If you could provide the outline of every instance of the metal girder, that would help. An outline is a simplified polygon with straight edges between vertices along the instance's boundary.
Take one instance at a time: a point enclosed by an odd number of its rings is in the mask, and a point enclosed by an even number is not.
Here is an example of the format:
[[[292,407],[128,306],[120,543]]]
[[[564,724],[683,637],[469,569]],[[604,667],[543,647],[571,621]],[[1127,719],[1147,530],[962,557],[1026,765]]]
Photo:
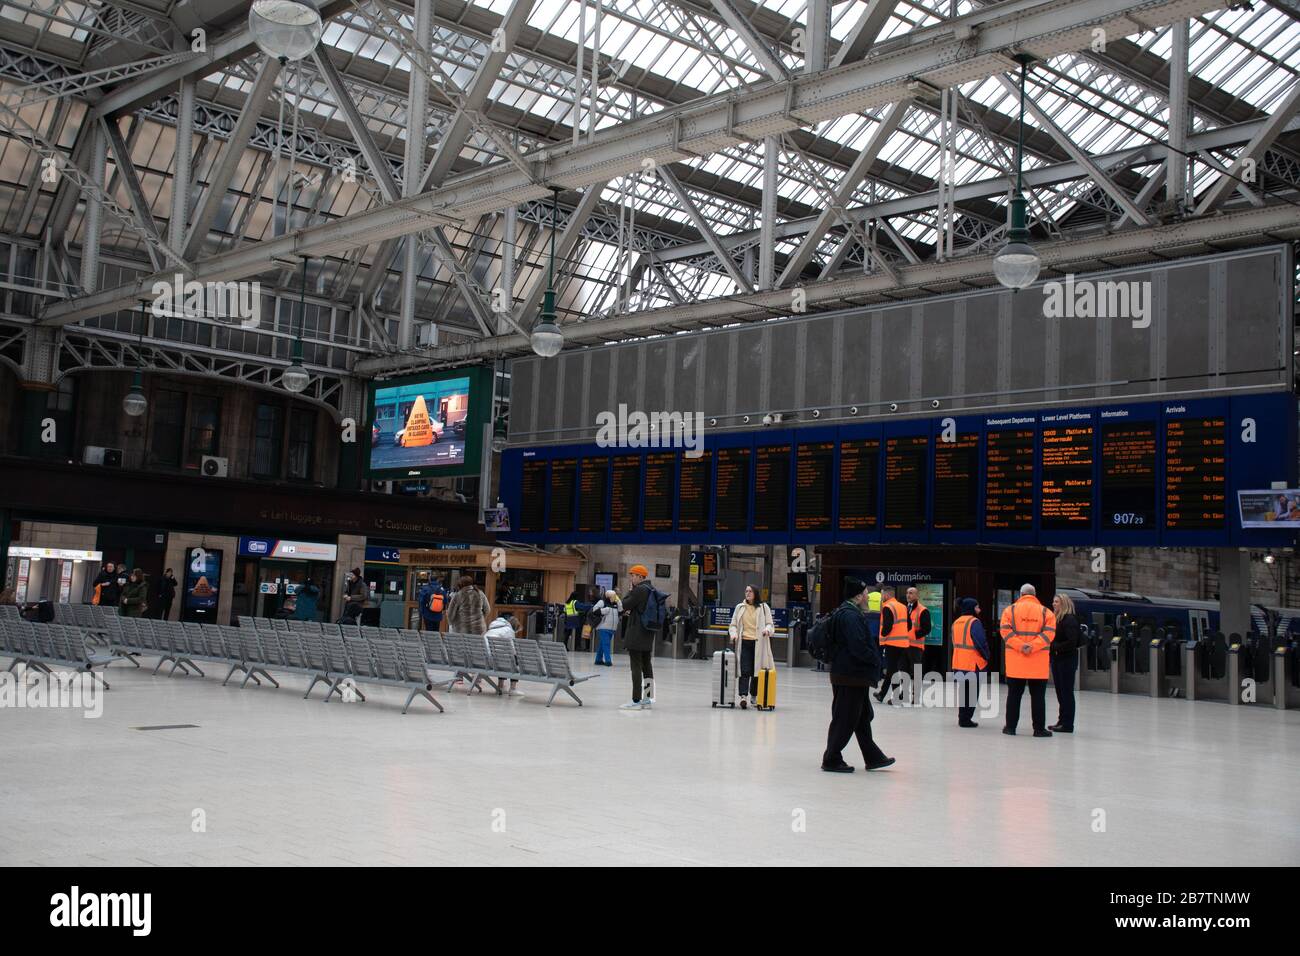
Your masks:
[[[264,57],[244,107],[230,136],[222,148],[212,171],[206,192],[198,209],[184,249],[184,255],[191,260],[197,257],[223,203],[261,114],[262,105],[268,100],[280,71],[280,63],[272,57]]]
[[[842,216],[844,208],[860,185],[888,139],[898,128],[911,104],[910,99],[903,99],[890,106],[873,129],[867,141],[850,168],[836,185],[829,202],[814,222],[776,282],[777,287],[784,286],[800,275],[809,263],[824,235],[836,218]]]
[[[937,202],[937,189],[849,209],[848,216],[853,222],[923,213],[933,209]],[[1264,124],[1264,119],[1233,126],[1209,130],[1189,137],[1188,151],[1201,152],[1232,147],[1247,142]],[[1024,170],[1026,192],[1087,177],[1088,173],[1082,165],[1073,160]],[[969,202],[981,198],[1006,196],[1014,186],[1014,176],[1000,175],[958,185],[954,191],[955,202]],[[1144,145],[1093,156],[1094,164],[1111,169],[1120,165],[1148,162],[1149,146]],[[701,240],[664,249],[659,255],[662,261],[685,260],[710,253],[708,245]],[[804,235],[819,217],[808,217],[779,223],[774,231],[777,241]],[[723,245],[729,249],[759,239],[759,230],[747,230],[722,237]],[[1300,120],[1294,119],[1285,127],[1287,132],[1300,132]]]
[[[173,165],[172,190],[172,208],[169,224],[169,242],[175,249],[184,249],[191,194],[193,134],[194,130],[194,106],[196,91],[196,79],[187,76],[180,84],[178,119]]]
[[[840,48],[831,59],[830,68],[836,68],[845,63],[855,62],[863,58],[874,44],[898,4],[898,0],[869,0],[867,7]]]
[[[751,54],[771,79],[778,81],[785,81],[790,75],[784,64],[768,45],[766,41],[730,0],[710,0],[713,7],[734,33],[739,36]]]
[[[1131,197],[1116,185],[1102,168],[1086,153],[1075,144],[1071,138],[1035,101],[1032,97],[1026,94],[1024,106],[1038,125],[1047,130],[1072,159],[1086,170],[1089,178],[1119,205],[1131,220],[1142,225],[1148,224],[1149,220],[1145,213],[1136,206]],[[1017,84],[1005,74],[998,74],[997,79],[1007,92],[1018,99],[1020,94]]]
[[[151,208],[144,194],[134,167],[129,148],[122,137],[116,120],[99,120],[103,127],[114,158],[115,165],[124,185],[137,221],[141,228],[148,232],[161,242],[156,223],[153,218]],[[164,268],[164,262],[155,245],[146,243],[145,247],[155,271]]]
[[[1242,182],[1241,175],[1245,162],[1258,163],[1269,146],[1287,126],[1300,107],[1300,79],[1294,82],[1287,96],[1264,122],[1237,156],[1229,170],[1221,174],[1196,206],[1196,215],[1202,216],[1215,209]]]
[[[456,112],[451,124],[439,142],[433,158],[421,181],[421,191],[441,185],[449,173],[465,142],[473,125],[467,110],[476,112],[483,109],[494,83],[499,79],[501,71],[534,7],[536,0],[513,0],[500,28],[499,40],[496,36],[464,95],[464,108]]]
[[[195,54],[191,59],[157,70],[107,94],[95,107],[95,115],[108,117],[149,104],[180,84],[184,78],[208,76],[223,67],[253,55],[259,51],[245,22],[217,39],[209,38],[206,52]],[[319,6],[322,20],[328,20],[349,6],[349,0],[326,0]]]
[[[103,86],[132,80],[139,76],[150,74],[155,70],[190,60],[199,54],[186,51],[168,54],[49,80],[14,91],[7,95],[18,98],[9,104],[15,108],[25,108],[53,99],[82,96],[90,90]]]
[[[718,258],[721,266],[742,291],[753,291],[753,286],[720,243],[716,234],[695,203],[686,192],[671,169],[665,166],[657,169],[657,173],[662,181],[672,193],[679,207],[687,214],[710,248]]]
[[[1069,3],[1007,0],[997,6],[972,12],[962,20],[973,29],[970,38],[958,39],[950,23],[912,31],[895,49],[820,75],[795,77],[787,82],[758,84],[739,95],[713,98],[688,110],[668,110],[598,132],[592,143],[576,148],[550,149],[534,154],[539,182],[525,172],[496,165],[456,177],[440,190],[380,206],[260,244],[256,254],[243,248],[209,258],[195,267],[199,278],[240,278],[264,270],[266,260],[278,256],[337,254],[362,242],[378,241],[420,231],[435,221],[457,221],[544,196],[549,182],[572,189],[636,172],[647,158],[659,165],[675,161],[891,103],[906,97],[919,79],[939,88],[978,80],[1005,71],[1008,54],[1022,50],[1042,59],[1087,47],[1099,28],[1112,37],[1147,31],[1218,7],[1216,0],[1073,0]],[[141,280],[51,307],[49,323],[66,323],[134,300]]]
[[[763,142],[764,154],[762,204],[760,214],[759,273],[758,287],[765,290],[775,287],[775,238],[776,213],[779,185],[779,144],[776,136],[767,136]]]
[[[151,245],[168,261],[185,271],[190,269],[182,256],[154,233],[142,228],[131,213],[121,208],[104,190],[102,184],[102,168],[98,178],[64,155],[63,151],[47,142],[42,134],[27,123],[17,112],[0,101],[0,116],[11,134],[44,160],[52,162],[55,169],[78,190],[85,194],[88,204],[96,205],[115,219],[129,232],[140,237],[147,245]],[[88,125],[87,151],[91,154],[92,166],[95,155],[104,155],[94,144],[96,129],[103,130],[98,124]]]
[[[1188,159],[1186,152],[1190,118],[1188,103],[1190,21],[1184,20],[1170,27],[1171,39],[1169,98],[1168,141],[1165,166],[1166,198],[1182,208],[1187,204],[1187,181]]]
[[[1076,265],[1130,256],[1148,261],[1167,256],[1185,255],[1189,248],[1231,240],[1255,244],[1262,235],[1280,239],[1300,237],[1300,223],[1289,204],[1226,213],[1222,216],[1140,228],[1120,233],[1034,245],[1046,270],[1073,271]],[[599,343],[667,328],[690,328],[738,321],[743,316],[766,318],[791,314],[789,291],[775,290],[741,297],[724,297],[572,324],[566,328],[566,339],[572,344]],[[887,272],[842,278],[808,285],[806,304],[810,310],[838,308],[855,299],[888,293],[892,297],[906,290],[916,295],[928,295],[935,286],[958,287],[969,284],[996,285],[990,255],[955,258],[899,268],[897,281]],[[461,363],[512,352],[522,354],[530,348],[525,336],[511,336],[431,350],[422,357],[364,360],[357,368],[394,374],[433,365]]]

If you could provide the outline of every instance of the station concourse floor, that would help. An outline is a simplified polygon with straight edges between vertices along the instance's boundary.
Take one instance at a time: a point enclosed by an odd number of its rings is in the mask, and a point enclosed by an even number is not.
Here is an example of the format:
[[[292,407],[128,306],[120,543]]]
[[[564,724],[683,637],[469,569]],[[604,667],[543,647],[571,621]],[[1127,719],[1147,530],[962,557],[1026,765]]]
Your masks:
[[[562,694],[548,711],[542,685],[523,685],[525,698],[441,692],[445,715],[421,701],[401,716],[402,690],[362,685],[367,703],[303,701],[306,677],[276,675],[284,687],[222,687],[216,677],[161,677],[115,664],[100,719],[71,710],[0,709],[1,865],[485,864],[652,865],[1292,865],[1299,864],[1300,712],[1088,692],[1079,695],[1078,733],[1042,740],[1029,735],[1027,698],[1018,737],[999,734],[1000,720],[985,718],[977,730],[959,730],[952,710],[877,708],[876,739],[899,762],[888,771],[865,773],[854,742],[844,755],[859,768],[851,775],[819,771],[831,696],[825,673],[780,667],[777,711],[711,710],[708,663],[656,659],[657,707],[647,712],[620,712],[631,681],[625,656],[577,689],[587,705],[580,709]],[[575,670],[590,671],[590,654],[576,653]],[[195,810],[202,810],[206,832],[194,832]],[[1098,809],[1105,812],[1105,832],[1094,831]],[[133,730],[176,723],[197,728]],[[1057,716],[1049,688],[1049,724]]]

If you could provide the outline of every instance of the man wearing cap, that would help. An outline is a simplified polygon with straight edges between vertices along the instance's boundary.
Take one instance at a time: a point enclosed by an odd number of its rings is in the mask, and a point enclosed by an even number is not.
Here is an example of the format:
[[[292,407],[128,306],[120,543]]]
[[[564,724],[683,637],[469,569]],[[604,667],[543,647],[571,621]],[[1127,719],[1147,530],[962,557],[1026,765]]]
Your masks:
[[[848,577],[843,588],[845,599],[829,620],[831,658],[832,716],[828,731],[827,746],[822,759],[822,769],[827,772],[848,773],[856,769],[843,759],[842,752],[852,737],[856,736],[868,770],[882,769],[893,764],[895,759],[885,755],[873,740],[871,726],[874,713],[868,698],[869,689],[881,676],[881,662],[878,642],[870,636],[865,615],[868,599],[863,582]]]
[[[652,597],[653,587],[650,583],[648,570],[645,565],[637,564],[628,569],[633,588],[622,600],[622,609],[626,616],[625,641],[631,665],[632,685],[632,701],[622,705],[620,709],[635,710],[652,708],[654,703],[653,651],[655,632],[646,628],[642,620],[642,614]]]

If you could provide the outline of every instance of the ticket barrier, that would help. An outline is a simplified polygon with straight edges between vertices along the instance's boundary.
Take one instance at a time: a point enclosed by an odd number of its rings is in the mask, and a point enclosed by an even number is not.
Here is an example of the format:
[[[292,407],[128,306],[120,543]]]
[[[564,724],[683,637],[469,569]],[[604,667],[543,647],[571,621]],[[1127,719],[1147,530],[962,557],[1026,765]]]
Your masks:
[[[814,660],[806,649],[806,634],[809,624],[801,612],[800,614],[792,619],[788,627],[789,643],[790,648],[788,662],[792,666],[813,666]]]
[[[1106,691],[1110,689],[1110,672],[1112,668],[1111,645],[1114,637],[1113,629],[1109,624],[1101,627],[1093,627],[1083,631],[1084,639],[1078,677],[1078,689]]]
[[[1229,700],[1228,668],[1230,639],[1221,632],[1212,632],[1199,641],[1189,641],[1184,645],[1183,678],[1184,697],[1188,700]]]
[[[1149,671],[1152,665],[1150,644],[1156,639],[1151,627],[1128,628],[1123,634],[1111,634],[1110,649],[1109,687],[1111,693],[1141,694],[1145,695],[1151,692]]]

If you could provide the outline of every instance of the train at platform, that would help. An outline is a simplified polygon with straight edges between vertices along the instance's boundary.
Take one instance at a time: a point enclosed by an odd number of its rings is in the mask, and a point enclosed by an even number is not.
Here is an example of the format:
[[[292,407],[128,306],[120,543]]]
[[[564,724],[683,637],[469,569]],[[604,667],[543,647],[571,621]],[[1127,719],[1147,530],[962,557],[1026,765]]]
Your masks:
[[[1061,587],[1058,592],[1073,599],[1080,621],[1096,632],[1108,625],[1118,634],[1147,627],[1153,632],[1161,628],[1168,636],[1183,640],[1200,640],[1220,630],[1219,602],[1215,601],[1149,597],[1137,593],[1072,587]],[[1251,604],[1251,631],[1265,637],[1300,641],[1300,609],[1271,607]]]

